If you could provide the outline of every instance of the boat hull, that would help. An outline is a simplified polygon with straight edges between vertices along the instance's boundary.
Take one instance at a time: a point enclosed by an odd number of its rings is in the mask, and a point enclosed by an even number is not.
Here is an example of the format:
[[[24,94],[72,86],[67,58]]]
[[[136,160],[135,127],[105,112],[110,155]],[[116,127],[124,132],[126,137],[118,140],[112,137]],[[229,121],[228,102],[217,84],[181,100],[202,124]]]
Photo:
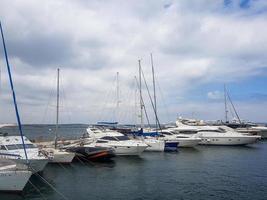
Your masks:
[[[32,172],[27,170],[19,170],[15,171],[0,171],[0,191],[3,192],[19,192],[23,191],[24,188],[32,174]]]
[[[148,146],[112,146],[112,147],[114,150],[116,155],[121,156],[133,156],[137,155],[138,156],[142,154]]]
[[[48,159],[30,159],[29,161],[29,165],[30,169],[32,172],[33,173],[37,173],[43,171],[48,162]],[[20,164],[25,164],[26,166],[27,162],[26,159],[18,159],[14,160],[14,161]]]
[[[115,155],[114,150],[110,148],[94,147],[88,147],[85,146],[81,147],[72,147],[65,149],[69,152],[73,152],[77,158],[81,158],[82,160],[99,161],[104,160],[108,160],[113,157],[115,157]]]
[[[198,145],[201,141],[200,137],[199,139],[191,138],[185,138],[177,140],[179,141],[179,147],[194,147]]]
[[[146,151],[161,152],[163,152],[165,148],[165,142],[160,140],[146,139],[143,141],[149,146],[144,150]]]
[[[174,151],[178,151],[179,142],[177,141],[166,141],[165,144],[164,151],[167,152]]]
[[[245,145],[252,144],[256,142],[260,139],[260,136],[241,136],[239,137],[201,137],[201,142],[200,140],[199,144],[204,145],[219,145],[228,146]]]
[[[68,164],[72,162],[75,156],[75,153],[63,151],[58,150],[54,150],[53,153],[53,157],[50,161],[49,159],[49,163],[55,163]]]

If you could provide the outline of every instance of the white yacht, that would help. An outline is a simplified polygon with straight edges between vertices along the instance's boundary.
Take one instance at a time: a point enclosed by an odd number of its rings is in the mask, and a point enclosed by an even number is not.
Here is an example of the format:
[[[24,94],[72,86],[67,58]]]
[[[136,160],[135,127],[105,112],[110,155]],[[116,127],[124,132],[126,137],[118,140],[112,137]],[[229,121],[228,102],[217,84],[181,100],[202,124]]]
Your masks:
[[[169,129],[163,129],[160,133],[162,134],[161,138],[168,139],[166,140],[178,141],[179,144],[178,147],[194,147],[199,144],[199,142],[202,140],[194,133],[198,133],[191,130],[184,134],[185,130],[177,128],[171,128]],[[189,133],[191,134],[188,134]]]
[[[258,125],[259,126],[253,126],[246,128],[240,128],[234,129],[238,132],[243,133],[241,134],[252,135],[257,135],[261,136],[261,139],[267,139],[267,127]]]
[[[28,170],[26,166],[19,166],[13,161],[4,159],[0,159],[0,191],[17,192],[21,192],[27,183],[32,174],[33,173],[29,170]]]
[[[0,158],[5,158],[12,159],[19,163],[26,164],[27,164],[27,160],[26,159],[21,136],[12,136],[2,135],[4,136],[0,136],[0,154],[1,152]],[[48,162],[48,158],[45,157],[41,151],[39,151],[38,147],[35,145],[29,140],[24,136],[23,135],[24,141],[29,163],[29,166],[33,173],[39,172],[42,171]]]
[[[261,136],[253,135],[245,135],[241,133],[236,132],[235,130],[226,126],[213,126],[201,125],[191,126],[183,124],[180,120],[177,120],[176,123],[177,126],[184,129],[188,128],[189,129],[195,128],[198,132],[198,137],[202,139],[201,140],[198,144],[207,145],[245,145],[254,143],[261,138]]]
[[[88,145],[91,145],[92,139],[94,140],[94,145],[97,147],[110,147],[114,149],[116,155],[140,155],[148,146],[144,141],[138,140],[133,140],[119,132],[113,131],[106,129],[107,130],[102,130],[94,128],[89,128],[87,129],[88,137],[89,135]],[[86,143],[86,138],[85,141]]]
[[[245,135],[225,126],[204,126],[198,128],[198,134],[201,139],[202,139],[200,143],[200,144],[207,145],[245,145],[254,143],[261,138],[261,136],[255,135]]]

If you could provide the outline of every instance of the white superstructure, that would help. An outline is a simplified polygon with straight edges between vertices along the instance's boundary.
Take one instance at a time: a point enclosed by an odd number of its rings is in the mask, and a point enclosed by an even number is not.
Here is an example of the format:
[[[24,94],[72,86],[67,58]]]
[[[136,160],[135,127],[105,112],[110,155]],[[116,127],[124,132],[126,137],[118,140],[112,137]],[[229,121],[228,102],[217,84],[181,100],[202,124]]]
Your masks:
[[[6,155],[0,155],[0,158],[5,158],[12,159],[18,162],[18,163],[27,164],[27,163],[23,146],[21,136],[0,136],[0,153],[4,154]],[[48,159],[41,153],[36,145],[35,145],[29,140],[24,136],[23,135],[24,138],[25,146],[28,158],[29,164],[29,166],[33,173],[35,173],[43,170],[47,163],[48,163]]]

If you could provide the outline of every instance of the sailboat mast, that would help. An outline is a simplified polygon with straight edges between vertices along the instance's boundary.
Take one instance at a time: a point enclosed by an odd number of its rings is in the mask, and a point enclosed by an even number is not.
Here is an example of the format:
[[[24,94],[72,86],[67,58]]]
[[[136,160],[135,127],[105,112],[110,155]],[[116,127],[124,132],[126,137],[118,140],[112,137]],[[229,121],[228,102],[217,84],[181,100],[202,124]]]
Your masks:
[[[59,117],[59,80],[60,70],[58,67],[57,72],[57,98],[56,102],[57,100],[56,107],[56,123],[55,138],[55,148],[57,148],[58,131]]]
[[[227,124],[228,120],[228,116],[227,103],[226,87],[225,83],[224,85],[224,99],[225,113],[225,121]]]
[[[141,67],[141,60],[138,60],[139,64],[139,86],[140,102],[140,115],[141,123],[141,127],[142,129],[144,125],[143,120],[143,109],[142,94],[142,85],[141,70],[142,70]]]
[[[117,84],[116,91],[117,89],[116,93],[117,91],[117,104],[116,108],[117,106],[116,111],[116,113],[117,117],[116,115],[117,120],[116,118],[117,122],[119,122],[119,105],[120,101],[119,86],[119,72],[117,72],[116,80]]]
[[[158,127],[157,112],[157,107],[156,94],[155,79],[154,66],[153,61],[153,57],[152,53],[150,54],[151,58],[151,65],[152,69],[153,83],[154,100],[155,117],[156,127],[157,129]]]
[[[8,72],[10,84],[12,92],[14,107],[15,107],[15,111],[18,125],[21,138],[25,155],[26,161],[28,164],[29,162],[26,150],[24,139],[24,134],[23,134],[21,122],[19,113],[17,104],[15,92],[14,88],[13,83],[11,72],[10,66],[9,63],[7,51],[6,47],[5,42],[3,31],[1,23],[1,20],[0,23],[0,27],[2,39],[4,50],[5,58]]]

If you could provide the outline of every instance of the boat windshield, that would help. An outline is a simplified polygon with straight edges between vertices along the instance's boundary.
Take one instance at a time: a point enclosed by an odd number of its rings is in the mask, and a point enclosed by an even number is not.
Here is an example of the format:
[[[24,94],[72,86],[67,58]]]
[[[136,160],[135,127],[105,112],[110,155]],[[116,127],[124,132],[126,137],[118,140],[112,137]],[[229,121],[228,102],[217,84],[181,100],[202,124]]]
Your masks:
[[[106,136],[99,139],[103,140],[107,140],[116,141],[117,139],[113,137],[109,136]]]
[[[197,132],[198,131],[188,130],[182,130],[184,131],[179,131],[179,133],[184,134],[196,134]]]
[[[23,144],[14,144],[10,145],[5,145],[8,150],[12,150],[23,149]],[[37,148],[34,144],[25,144],[25,147],[26,149]]]
[[[197,131],[200,132],[212,132],[223,133],[227,132],[224,130],[226,129],[221,128],[215,129],[214,130],[210,129],[208,129],[204,130],[206,129],[204,129]]]
[[[172,135],[172,133],[170,132],[160,132],[164,135]]]
[[[123,141],[130,140],[129,137],[125,136],[116,136],[116,137],[119,141]]]

